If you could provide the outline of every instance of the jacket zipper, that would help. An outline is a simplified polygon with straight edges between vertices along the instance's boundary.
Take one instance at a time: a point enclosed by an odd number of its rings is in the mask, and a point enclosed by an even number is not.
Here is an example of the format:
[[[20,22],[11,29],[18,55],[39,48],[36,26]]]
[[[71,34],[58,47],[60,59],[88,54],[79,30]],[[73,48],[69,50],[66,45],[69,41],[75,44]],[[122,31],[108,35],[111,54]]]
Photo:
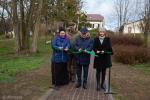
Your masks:
[[[63,49],[62,51],[62,62],[63,60]],[[63,48],[63,44],[62,42],[62,46]]]

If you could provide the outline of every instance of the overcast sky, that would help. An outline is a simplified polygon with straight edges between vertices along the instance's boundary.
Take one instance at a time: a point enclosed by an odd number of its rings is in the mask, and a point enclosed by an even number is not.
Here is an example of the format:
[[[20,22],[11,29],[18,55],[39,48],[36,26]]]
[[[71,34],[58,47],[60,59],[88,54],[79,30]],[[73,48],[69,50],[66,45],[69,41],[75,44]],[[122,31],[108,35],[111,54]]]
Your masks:
[[[83,9],[81,9],[89,14],[102,14],[100,15],[104,16],[105,20],[104,19],[105,23],[105,27],[108,29],[113,29],[117,27],[117,22],[115,13],[114,4],[114,0],[83,0],[84,4],[83,2]],[[131,8],[133,9],[129,11],[131,11],[130,13],[133,15],[130,15],[130,17],[132,20],[135,19],[134,16],[134,14],[135,16],[137,12],[133,11],[137,8],[136,7],[135,1],[138,1],[136,0],[130,0],[130,10]],[[140,1],[141,1],[143,0],[138,0]],[[134,18],[131,18],[132,17]]]
[[[114,10],[113,1],[111,0],[83,0],[84,4],[83,5],[83,9],[81,9],[89,14],[102,14],[100,15],[104,16],[105,20],[105,27],[110,29],[116,27],[116,22],[114,16],[115,16],[114,13],[115,11]]]

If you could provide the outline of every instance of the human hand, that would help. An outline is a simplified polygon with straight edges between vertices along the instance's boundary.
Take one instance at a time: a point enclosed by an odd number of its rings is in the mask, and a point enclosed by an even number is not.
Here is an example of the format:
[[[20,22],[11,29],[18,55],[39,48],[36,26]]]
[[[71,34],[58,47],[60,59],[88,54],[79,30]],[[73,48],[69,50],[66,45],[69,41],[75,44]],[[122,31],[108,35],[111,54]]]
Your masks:
[[[103,51],[102,49],[101,54],[104,54],[104,50]]]
[[[97,49],[96,53],[100,53],[99,49],[98,51]]]
[[[68,48],[63,49],[66,51],[68,51]]]
[[[82,48],[78,49],[79,53],[82,49],[80,49]]]
[[[62,47],[57,47],[61,50],[64,48]]]
[[[86,50],[85,48],[84,52],[88,51]]]

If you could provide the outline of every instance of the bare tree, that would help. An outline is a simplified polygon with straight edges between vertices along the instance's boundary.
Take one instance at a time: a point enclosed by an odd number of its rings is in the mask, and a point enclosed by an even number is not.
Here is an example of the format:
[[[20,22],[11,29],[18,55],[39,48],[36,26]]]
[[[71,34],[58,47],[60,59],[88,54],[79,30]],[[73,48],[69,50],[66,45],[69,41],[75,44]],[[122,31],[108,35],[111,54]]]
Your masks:
[[[17,10],[17,0],[12,0],[12,6],[13,20],[13,27],[15,35],[15,49],[17,53],[20,52],[21,48],[20,39],[19,29],[17,28],[19,28],[19,24]]]
[[[0,15],[1,15],[1,21],[2,23],[0,24],[3,24],[2,30],[4,30],[1,32],[5,33],[5,36],[7,36],[6,28],[6,24],[5,21],[6,23],[4,16],[6,15],[4,13],[5,9],[4,9],[6,4],[5,1],[2,5],[2,11]]]
[[[7,20],[8,19],[10,19],[6,16],[8,13],[8,8],[7,4],[8,6],[8,1],[6,0],[0,0],[0,6],[2,9],[0,12],[0,18],[1,24],[2,28],[1,26],[1,31],[5,36],[5,38],[8,34],[7,35],[8,31],[8,28],[7,23],[8,25]]]
[[[147,45],[148,40],[148,36],[150,33],[150,0],[147,0],[145,6],[145,11],[144,24],[145,25],[144,30],[144,35],[146,43]]]
[[[54,23],[58,21],[63,21],[61,22],[67,23],[65,25],[70,22],[76,22],[77,14],[76,16],[77,7],[80,3],[81,0],[0,0],[0,7],[2,7],[8,14],[11,20],[13,25],[13,29],[15,34],[15,42],[16,52],[29,51],[29,33],[31,30],[33,34],[32,36],[32,40],[31,51],[33,52],[37,52],[37,47],[38,35],[40,28],[41,22],[44,20],[47,26],[48,26],[49,23]],[[7,6],[3,6],[4,3]]]
[[[144,34],[145,42],[147,47],[148,41],[148,37],[150,33],[150,0],[142,0],[139,2],[137,2],[139,6],[139,10],[138,8],[139,12],[138,13],[139,19],[143,20],[141,22],[140,28],[141,27]]]
[[[130,0],[114,0],[114,4],[117,20],[118,18],[118,22],[119,32],[122,33],[124,28],[124,24],[128,22],[129,18],[129,8]]]
[[[6,11],[8,15],[8,18],[12,18],[11,5],[12,0],[0,0],[0,7]]]
[[[33,33],[32,46],[31,51],[34,53],[38,52],[37,51],[37,47],[38,35],[40,28],[41,20],[42,16],[42,12],[43,4],[45,0],[38,0],[38,4],[39,4],[37,12],[37,16],[35,24],[35,28]]]

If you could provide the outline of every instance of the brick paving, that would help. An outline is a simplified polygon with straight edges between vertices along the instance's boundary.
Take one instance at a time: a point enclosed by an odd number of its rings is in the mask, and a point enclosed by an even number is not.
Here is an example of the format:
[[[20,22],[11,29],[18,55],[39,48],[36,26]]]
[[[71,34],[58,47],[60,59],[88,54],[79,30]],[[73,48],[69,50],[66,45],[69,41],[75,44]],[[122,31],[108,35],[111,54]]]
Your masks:
[[[91,58],[91,63],[89,69],[88,81],[87,86],[89,88],[85,89],[81,88],[83,87],[77,88],[75,88],[75,83],[71,83],[71,82],[67,85],[62,87],[58,90],[52,90],[47,96],[44,100],[111,100],[110,97],[110,96],[104,94],[104,91],[102,89],[98,92],[97,90],[96,92],[96,85],[95,70],[94,71],[92,64],[93,66],[92,61],[93,63],[93,58]]]

